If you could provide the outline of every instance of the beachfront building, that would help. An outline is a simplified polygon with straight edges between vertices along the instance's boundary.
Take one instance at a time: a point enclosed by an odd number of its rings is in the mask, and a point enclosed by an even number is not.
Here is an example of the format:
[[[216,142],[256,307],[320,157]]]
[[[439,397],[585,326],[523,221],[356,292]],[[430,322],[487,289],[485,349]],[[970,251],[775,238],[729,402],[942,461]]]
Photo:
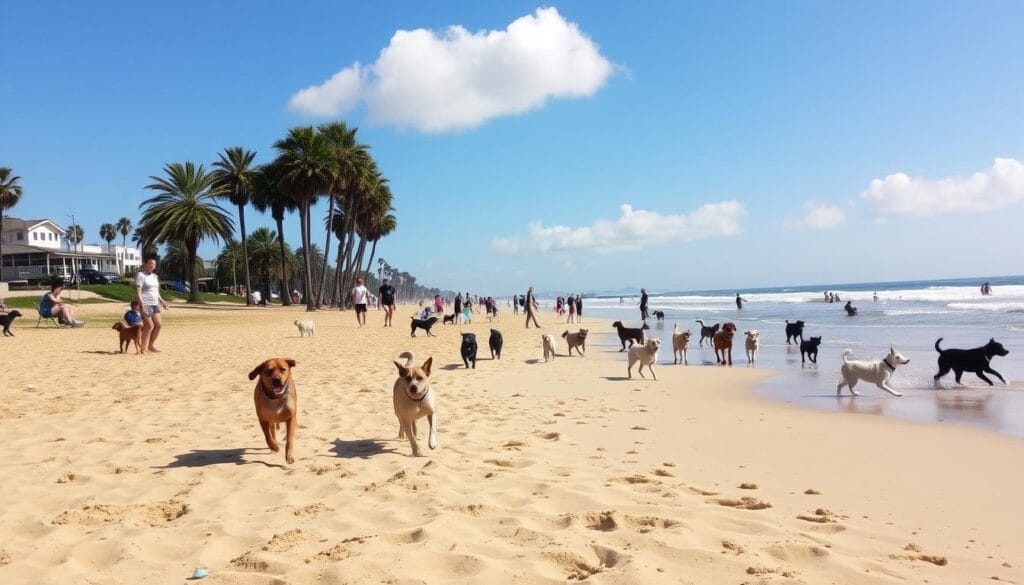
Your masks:
[[[2,257],[0,257],[0,281],[16,282],[53,275],[69,279],[82,268],[90,268],[105,272],[133,272],[141,267],[141,252],[137,248],[115,245],[73,244],[66,239],[66,231],[53,221],[46,219],[24,220],[5,216],[1,236],[3,242]]]

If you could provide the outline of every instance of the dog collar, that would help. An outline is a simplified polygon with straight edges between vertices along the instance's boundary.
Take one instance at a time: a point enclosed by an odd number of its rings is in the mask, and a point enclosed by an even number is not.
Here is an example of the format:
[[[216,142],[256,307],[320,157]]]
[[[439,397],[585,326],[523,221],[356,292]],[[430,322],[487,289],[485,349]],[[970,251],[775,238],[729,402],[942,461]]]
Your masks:
[[[284,391],[280,397],[274,396],[272,392],[270,392],[266,389],[262,383],[260,385],[261,391],[267,398],[271,400],[275,400],[286,397],[290,389],[291,385],[291,379],[284,385]]]
[[[408,392],[406,392],[407,398],[411,399],[410,400],[418,402],[423,400],[429,392],[432,386],[428,385],[426,391],[424,391],[423,395],[418,398],[414,398],[410,396]]]
[[[886,358],[882,360],[882,363],[890,369],[890,370],[895,371],[896,368],[886,360],[888,359]]]

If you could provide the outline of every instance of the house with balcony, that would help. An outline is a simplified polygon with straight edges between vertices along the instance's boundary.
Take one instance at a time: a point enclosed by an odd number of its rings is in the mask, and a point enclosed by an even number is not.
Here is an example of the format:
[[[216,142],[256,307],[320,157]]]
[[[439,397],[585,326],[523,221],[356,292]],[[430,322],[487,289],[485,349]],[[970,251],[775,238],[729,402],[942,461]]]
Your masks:
[[[66,231],[53,221],[46,219],[25,220],[17,218],[5,217],[0,238],[3,242],[2,253],[0,257],[0,281],[21,281],[55,275],[69,279],[82,268],[90,268],[106,272],[132,272],[141,267],[141,252],[138,248],[115,245],[73,244],[68,240]]]

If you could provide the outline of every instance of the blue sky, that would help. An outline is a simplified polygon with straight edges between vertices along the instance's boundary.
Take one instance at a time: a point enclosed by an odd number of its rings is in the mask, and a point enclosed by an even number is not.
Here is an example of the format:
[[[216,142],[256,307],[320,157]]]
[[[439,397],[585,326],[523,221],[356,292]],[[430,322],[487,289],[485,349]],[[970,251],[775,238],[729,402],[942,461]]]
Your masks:
[[[399,230],[380,244],[379,255],[428,284],[501,295],[534,284],[542,290],[693,289],[1018,274],[1024,234],[1024,41],[1019,33],[1024,5],[1016,2],[906,3],[839,2],[650,3],[390,2],[371,7],[332,2],[182,2],[166,5],[108,2],[5,2],[0,64],[5,88],[0,94],[0,163],[21,176],[26,195],[11,216],[48,217],[65,226],[72,211],[94,241],[100,224],[127,215],[137,219],[149,177],[173,161],[211,162],[225,146],[240,145],[257,150],[260,162],[273,158],[272,143],[291,126],[339,118],[357,126],[392,185]],[[321,84],[358,61],[365,83],[345,95],[356,104],[335,115],[318,116],[288,105],[298,91]],[[419,30],[438,52],[420,52],[415,85],[408,71],[389,78],[384,49],[397,61],[404,53],[395,31]],[[510,30],[543,16],[565,26],[556,38]],[[494,98],[498,110],[445,126],[446,115],[473,112],[476,93]],[[581,47],[597,72],[559,66],[567,47]],[[479,58],[486,65],[451,82],[440,55],[459,65]],[[458,45],[444,31],[455,24],[467,30],[465,42]],[[539,103],[523,112],[506,103],[522,97]],[[284,227],[289,243],[298,243],[298,221]],[[647,212],[620,221],[622,204]],[[387,100],[381,96],[392,81],[401,89]],[[218,247],[207,242],[200,253],[212,259]],[[249,226],[272,223],[253,211]]]

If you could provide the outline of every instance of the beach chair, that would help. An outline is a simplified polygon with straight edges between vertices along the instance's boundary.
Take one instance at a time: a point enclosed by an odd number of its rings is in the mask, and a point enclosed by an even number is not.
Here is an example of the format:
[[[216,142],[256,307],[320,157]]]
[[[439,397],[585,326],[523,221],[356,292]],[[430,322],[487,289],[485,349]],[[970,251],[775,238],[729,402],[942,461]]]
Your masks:
[[[37,323],[36,328],[39,328],[42,322],[45,321],[59,328],[64,327],[58,321],[56,317],[45,317],[42,315],[41,306],[42,300],[41,298],[36,307],[38,315]]]

